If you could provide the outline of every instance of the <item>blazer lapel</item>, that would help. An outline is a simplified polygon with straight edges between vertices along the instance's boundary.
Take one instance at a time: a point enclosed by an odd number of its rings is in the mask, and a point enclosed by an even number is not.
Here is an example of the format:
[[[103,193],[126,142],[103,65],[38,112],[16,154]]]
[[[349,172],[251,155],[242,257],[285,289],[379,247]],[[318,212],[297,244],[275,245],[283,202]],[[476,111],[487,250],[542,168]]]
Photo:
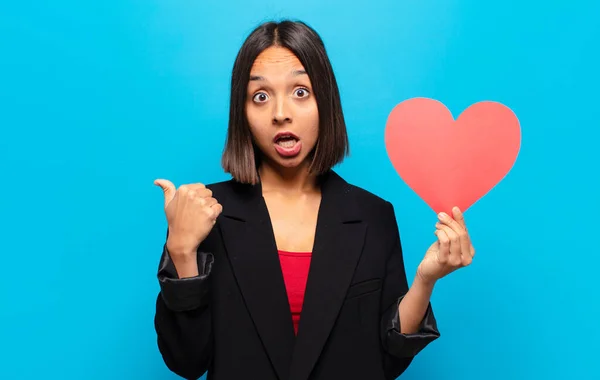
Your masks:
[[[322,200],[319,212],[312,258],[300,321],[298,335],[294,349],[290,373],[290,380],[307,380],[327,340],[342,305],[363,247],[366,229],[366,225],[361,222],[358,208],[354,201],[349,185],[334,172],[330,172],[322,184]]]
[[[229,198],[220,219],[221,229],[226,250],[240,289],[261,340],[280,380],[288,380],[295,336],[291,314],[269,214],[263,198],[261,186],[242,185],[234,183],[235,196]]]

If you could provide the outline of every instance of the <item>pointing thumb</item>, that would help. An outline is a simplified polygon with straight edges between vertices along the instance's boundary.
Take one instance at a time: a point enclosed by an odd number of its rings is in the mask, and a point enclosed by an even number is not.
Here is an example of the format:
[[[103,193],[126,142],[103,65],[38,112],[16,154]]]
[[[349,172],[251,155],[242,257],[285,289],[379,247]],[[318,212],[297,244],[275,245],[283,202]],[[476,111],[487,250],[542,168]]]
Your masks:
[[[163,192],[164,192],[165,204],[164,203],[165,209],[168,205],[173,199],[175,195],[176,191],[175,185],[170,181],[165,179],[158,179],[154,181],[154,184],[162,188]]]

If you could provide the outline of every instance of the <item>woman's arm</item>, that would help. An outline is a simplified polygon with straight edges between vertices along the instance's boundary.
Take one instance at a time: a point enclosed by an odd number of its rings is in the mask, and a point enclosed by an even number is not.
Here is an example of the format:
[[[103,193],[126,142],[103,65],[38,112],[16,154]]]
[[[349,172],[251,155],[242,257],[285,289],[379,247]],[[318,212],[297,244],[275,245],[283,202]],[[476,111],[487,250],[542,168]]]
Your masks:
[[[407,369],[414,357],[431,342],[440,336],[435,318],[429,301],[432,290],[432,286],[415,279],[413,287],[409,290],[404,264],[403,256],[398,228],[393,206],[388,202],[388,209],[386,213],[386,227],[393,238],[387,262],[382,292],[381,305],[382,316],[381,321],[381,334],[382,344],[386,353],[384,364],[386,375],[390,378],[396,378]]]
[[[400,325],[402,334],[413,334],[418,332],[429,305],[430,303],[430,299],[435,283],[426,281],[417,274],[410,288],[400,303],[399,308]]]
[[[212,327],[209,302],[210,274],[214,259],[212,254],[203,252],[203,244],[199,247],[197,255],[198,275],[193,277],[180,278],[171,259],[165,243],[158,271],[158,278],[161,291],[156,302],[155,325],[158,347],[165,363],[171,371],[186,379],[198,379],[206,372],[212,359]]]

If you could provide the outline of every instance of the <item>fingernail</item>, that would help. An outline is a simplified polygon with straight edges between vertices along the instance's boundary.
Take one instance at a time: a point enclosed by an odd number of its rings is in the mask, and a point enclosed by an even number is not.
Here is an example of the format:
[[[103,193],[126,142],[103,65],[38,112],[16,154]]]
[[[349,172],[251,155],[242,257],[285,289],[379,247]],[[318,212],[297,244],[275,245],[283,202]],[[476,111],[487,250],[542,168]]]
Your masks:
[[[446,213],[442,212],[440,212],[438,216],[439,216],[440,219],[446,218],[447,217]]]

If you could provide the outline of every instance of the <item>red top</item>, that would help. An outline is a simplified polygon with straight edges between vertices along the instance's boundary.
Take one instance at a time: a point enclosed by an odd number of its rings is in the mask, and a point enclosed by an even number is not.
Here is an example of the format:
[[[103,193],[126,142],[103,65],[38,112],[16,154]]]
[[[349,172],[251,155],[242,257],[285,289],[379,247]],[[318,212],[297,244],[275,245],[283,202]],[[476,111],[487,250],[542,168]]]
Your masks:
[[[279,256],[284,279],[290,305],[295,333],[297,334],[300,316],[303,304],[304,296],[308,275],[311,259],[311,252],[290,252],[279,250]]]

